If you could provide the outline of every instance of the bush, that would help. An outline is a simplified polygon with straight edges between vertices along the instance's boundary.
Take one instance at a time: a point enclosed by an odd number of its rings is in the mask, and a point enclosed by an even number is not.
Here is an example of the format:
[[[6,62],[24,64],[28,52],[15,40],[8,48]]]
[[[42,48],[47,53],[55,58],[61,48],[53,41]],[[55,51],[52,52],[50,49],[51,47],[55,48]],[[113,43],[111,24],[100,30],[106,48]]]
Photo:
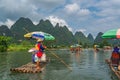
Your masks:
[[[9,43],[9,41],[12,39],[10,37],[2,36],[0,36],[0,52],[4,52],[7,51]]]

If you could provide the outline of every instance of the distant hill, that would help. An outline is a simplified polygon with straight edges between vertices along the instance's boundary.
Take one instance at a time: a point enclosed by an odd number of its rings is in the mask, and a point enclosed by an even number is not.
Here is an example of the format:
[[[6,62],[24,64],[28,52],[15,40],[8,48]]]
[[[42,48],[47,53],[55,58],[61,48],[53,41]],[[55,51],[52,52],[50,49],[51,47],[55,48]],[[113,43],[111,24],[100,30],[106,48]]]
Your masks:
[[[34,25],[32,21],[28,18],[20,17],[22,18],[20,18],[12,25],[10,29],[8,27],[4,25],[5,26],[0,26],[0,35],[11,36],[16,40],[25,40],[25,37],[24,39],[23,35],[29,32],[37,31],[41,31],[46,32],[51,34],[56,38],[54,42],[52,43],[55,45],[65,46],[69,46],[73,44],[77,44],[76,43],[86,46],[89,46],[93,44],[94,42],[97,43],[102,41],[101,35],[103,34],[101,33],[100,32],[96,38],[95,37],[95,42],[93,37],[92,34],[90,34],[86,37],[82,32],[76,32],[74,36],[73,33],[70,31],[69,30],[67,27],[68,26],[61,26],[58,24],[55,25],[57,26],[53,26],[49,20],[43,20],[41,19],[37,25]]]
[[[80,31],[78,32],[76,32],[74,36],[75,36],[76,41],[80,44],[85,46],[89,46],[90,44],[90,42],[86,36]]]
[[[91,46],[92,45],[94,44],[94,39],[91,33],[89,34],[88,34],[87,38],[89,41]]]
[[[13,34],[12,33],[6,25],[2,25],[1,27],[0,25],[0,35],[2,36],[6,36],[13,37]]]
[[[10,30],[11,30],[14,35],[15,39],[18,40],[24,40],[24,39],[23,35],[28,32],[39,31],[41,31],[49,33],[53,35],[56,39],[54,43],[57,45],[67,45],[74,44],[75,40],[74,35],[73,36],[72,32],[70,32],[66,26],[59,26],[59,24],[58,24],[54,27],[49,20],[45,20],[44,22],[44,20],[40,20],[40,22],[36,25],[34,25],[30,19],[26,18],[25,18],[21,17],[23,18],[18,19],[14,25],[13,23],[13,25]]]
[[[61,26],[58,25],[60,24],[57,24],[54,29],[53,32],[54,30],[53,35],[55,36],[56,40],[56,44],[60,45],[64,45],[62,44],[67,45],[75,44],[76,40],[75,40],[74,36],[71,31],[70,32],[66,26],[61,27]]]
[[[12,25],[10,29],[13,34],[15,39],[18,40],[23,40],[24,39],[23,35],[28,32],[34,31],[36,29],[35,26],[30,19],[21,17],[21,18],[16,21],[15,24]]]
[[[101,32],[99,32],[94,41],[95,44],[99,44],[103,41],[102,36],[103,33]]]
[[[36,30],[34,31],[41,31],[49,33],[53,33],[54,26],[53,28],[53,26],[49,20],[45,20],[44,22],[44,20],[40,20],[39,24],[37,25],[36,26]]]

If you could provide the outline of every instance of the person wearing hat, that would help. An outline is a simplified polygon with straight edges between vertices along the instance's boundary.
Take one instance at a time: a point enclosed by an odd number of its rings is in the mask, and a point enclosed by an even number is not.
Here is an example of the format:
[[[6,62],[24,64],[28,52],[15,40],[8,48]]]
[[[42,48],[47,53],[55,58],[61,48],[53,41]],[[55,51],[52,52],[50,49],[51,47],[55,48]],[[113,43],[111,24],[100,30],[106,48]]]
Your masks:
[[[47,46],[43,46],[42,42],[44,41],[41,39],[37,39],[37,45],[36,43],[35,47],[37,51],[35,57],[35,59],[37,70],[40,70],[41,69],[40,64],[40,60],[43,55],[44,50],[46,47]]]
[[[117,46],[115,46],[112,52],[111,58],[111,62],[114,67],[118,67],[118,66],[120,62],[120,56],[119,47]]]

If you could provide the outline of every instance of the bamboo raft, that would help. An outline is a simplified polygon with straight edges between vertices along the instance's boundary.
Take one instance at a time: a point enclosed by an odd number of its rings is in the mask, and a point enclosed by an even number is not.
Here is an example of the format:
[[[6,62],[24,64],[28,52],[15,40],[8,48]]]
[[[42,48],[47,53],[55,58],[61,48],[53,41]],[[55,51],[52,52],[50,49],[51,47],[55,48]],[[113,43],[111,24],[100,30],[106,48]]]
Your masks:
[[[36,65],[34,63],[30,62],[26,64],[16,68],[11,68],[10,71],[13,72],[26,73],[37,73],[42,72],[47,63],[48,62],[42,62],[40,63],[41,69],[39,70],[36,69]]]
[[[115,69],[112,65],[110,60],[108,59],[106,59],[106,61],[110,68],[115,74],[118,78],[120,80],[120,71]]]

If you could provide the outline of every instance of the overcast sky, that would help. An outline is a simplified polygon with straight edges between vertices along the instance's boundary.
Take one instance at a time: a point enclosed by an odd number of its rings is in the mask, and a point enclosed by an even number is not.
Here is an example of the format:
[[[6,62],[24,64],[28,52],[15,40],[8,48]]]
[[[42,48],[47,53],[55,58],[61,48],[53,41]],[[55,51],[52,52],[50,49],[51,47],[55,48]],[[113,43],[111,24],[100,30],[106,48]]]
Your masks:
[[[38,20],[45,19],[43,20],[49,19],[53,25],[54,25],[59,22],[61,26],[62,26],[66,25],[69,29],[70,30],[74,33],[77,31],[81,31],[86,35],[88,35],[90,33],[95,36],[99,33],[97,32],[104,32],[111,29],[115,29],[120,27],[120,0],[0,0],[0,25],[4,24],[4,25],[10,26],[15,23],[15,21],[19,19],[21,17],[23,17],[31,19],[34,24],[36,24],[40,21]]]

